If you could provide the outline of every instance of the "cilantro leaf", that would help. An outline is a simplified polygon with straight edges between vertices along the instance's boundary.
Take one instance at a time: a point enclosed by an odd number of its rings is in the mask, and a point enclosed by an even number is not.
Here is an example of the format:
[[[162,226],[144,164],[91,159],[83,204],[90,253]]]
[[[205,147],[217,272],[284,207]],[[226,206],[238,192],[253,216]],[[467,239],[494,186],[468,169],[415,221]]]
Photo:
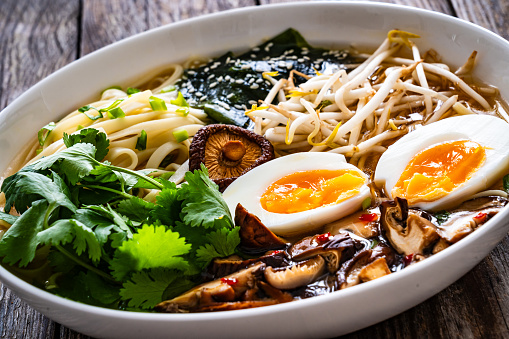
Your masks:
[[[76,185],[79,180],[90,173],[98,163],[95,159],[96,148],[92,144],[86,143],[79,143],[60,152],[55,153],[46,157],[41,158],[32,164],[33,168],[37,170],[47,169],[57,164],[58,169],[53,169],[60,174],[64,174],[68,178],[72,185]]]
[[[154,209],[156,205],[154,203],[148,202],[142,199],[137,197],[132,197],[134,198],[123,200],[118,203],[116,211],[124,215],[133,220],[141,222],[147,220]]]
[[[109,141],[105,133],[101,132],[94,128],[81,129],[79,134],[77,133],[69,135],[66,133],[63,134],[63,140],[66,147],[69,148],[78,143],[87,143],[91,144],[95,146],[97,150],[95,154],[95,159],[99,161],[103,160],[108,153]]]
[[[62,296],[85,303],[98,306],[107,307],[117,306],[113,304],[120,299],[118,288],[109,284],[92,272],[88,271],[86,272],[74,270],[71,274],[66,275],[60,278],[58,282],[58,288],[56,289],[56,293]]]
[[[13,265],[19,262],[19,267],[24,267],[34,259],[36,250],[39,243],[37,236],[38,232],[43,230],[46,213],[48,206],[47,200],[40,200],[33,203],[31,208],[24,212],[6,232],[0,240],[0,254],[3,258],[3,262],[9,264]]]
[[[22,195],[25,195],[29,197],[40,196],[37,199],[43,198],[47,200],[50,205],[61,206],[65,207],[74,212],[77,208],[71,201],[69,197],[69,192],[67,187],[60,177],[54,172],[52,172],[53,180],[41,174],[34,172],[22,172],[20,175],[15,187],[16,189],[16,200]],[[26,210],[27,206],[19,206],[16,203],[16,209],[19,211]]]
[[[157,220],[166,225],[173,226],[176,221],[180,220],[180,216],[181,203],[178,199],[178,191],[175,185],[174,189],[166,188],[161,191],[156,198],[157,203],[151,213],[151,217]]]
[[[240,242],[239,232],[240,228],[237,227],[231,230],[224,228],[212,232],[206,235],[206,238],[211,242],[199,248],[196,252],[196,256],[199,261],[203,262],[202,266],[206,266],[209,262],[218,257],[225,257],[234,254],[237,246]]]
[[[16,209],[19,213],[23,213],[30,205],[34,201],[40,199],[38,194],[21,194],[16,187],[17,182],[22,178],[25,173],[32,172],[37,172],[32,168],[34,166],[30,165],[25,167],[16,173],[6,178],[5,179],[2,184],[1,189],[5,194],[6,201],[4,211],[9,212],[15,204],[17,205]]]
[[[101,256],[101,247],[99,242],[92,229],[79,221],[74,219],[61,219],[58,220],[45,230],[41,231],[37,236],[39,242],[45,244],[58,245],[67,243],[73,241],[73,246],[77,254],[80,255],[88,248],[88,255],[91,260],[95,262],[98,262]]]
[[[181,293],[192,287],[192,283],[188,280],[182,278],[178,271],[162,269],[153,269],[148,271],[136,272],[132,275],[131,279],[124,283],[120,293],[121,297],[125,300],[129,300],[128,307],[139,307],[143,309],[150,309],[167,298],[169,293],[172,297],[176,292]],[[168,286],[172,287],[168,294]]]
[[[213,181],[209,179],[206,167],[202,164],[201,171],[187,172],[185,176],[187,183],[183,184],[179,192],[179,198],[183,200],[182,218],[185,223],[193,227],[214,228],[229,227],[233,228],[233,223],[229,209],[221,194],[218,190],[218,186]]]
[[[115,251],[113,260],[111,262],[112,276],[119,281],[122,281],[129,273],[159,267],[184,271],[189,267],[189,263],[180,256],[189,253],[190,245],[186,244],[184,238],[180,238],[178,233],[168,230],[164,226],[144,225],[132,238],[126,241]]]
[[[48,256],[48,259],[49,263],[55,272],[60,272],[65,274],[69,272],[75,267],[76,267],[76,262],[72,260],[68,257],[59,251],[57,250],[51,250]]]
[[[110,205],[103,206],[97,205],[93,205],[91,206],[87,206],[87,208],[96,212],[100,215],[110,220],[115,226],[117,232],[125,233],[127,238],[132,238],[132,233],[131,228],[128,224],[128,221],[124,220],[123,216],[118,213],[112,209]]]

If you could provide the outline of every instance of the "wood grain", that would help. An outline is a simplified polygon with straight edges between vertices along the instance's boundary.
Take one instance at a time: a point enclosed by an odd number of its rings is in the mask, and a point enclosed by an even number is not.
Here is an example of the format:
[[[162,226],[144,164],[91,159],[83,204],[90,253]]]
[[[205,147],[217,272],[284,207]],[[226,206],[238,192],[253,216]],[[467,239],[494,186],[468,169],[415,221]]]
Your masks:
[[[509,13],[509,4],[507,1],[489,0],[451,0],[452,5],[459,18],[472,22],[490,30],[506,39],[509,39],[509,23],[507,20]]]
[[[31,86],[40,80],[58,69],[75,60],[77,53],[79,1],[63,0],[42,0],[40,1],[0,1],[0,109],[2,109]],[[58,325],[43,316],[18,298],[9,290],[1,285],[0,294],[0,338],[52,338]]]
[[[80,57],[111,43],[151,28],[204,14],[240,7],[281,3],[288,0],[108,0],[0,0],[0,110],[32,85],[55,70]],[[491,254],[470,272],[448,288],[412,309],[378,324],[348,335],[344,338],[509,338],[509,237],[506,237]],[[89,338],[51,321],[34,310],[3,286],[0,290],[0,338]],[[488,0],[386,0],[386,2],[417,7],[453,15],[480,25],[504,37],[509,38],[509,25],[506,21],[509,5],[506,1]]]
[[[375,1],[371,0],[373,2],[378,2],[389,3],[408,6],[421,8],[435,11],[440,12],[451,15],[455,14],[448,0],[412,0],[379,0]],[[308,0],[260,0],[260,4],[263,5],[292,2],[297,2],[295,1],[304,2]]]

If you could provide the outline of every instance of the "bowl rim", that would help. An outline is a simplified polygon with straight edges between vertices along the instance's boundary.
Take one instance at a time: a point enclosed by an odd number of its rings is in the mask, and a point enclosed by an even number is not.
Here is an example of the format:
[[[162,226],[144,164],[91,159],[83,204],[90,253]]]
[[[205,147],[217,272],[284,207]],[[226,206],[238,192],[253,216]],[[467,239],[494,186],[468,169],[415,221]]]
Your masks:
[[[0,265],[0,281],[15,292],[18,288],[25,294],[32,295],[52,304],[57,304],[64,308],[86,313],[127,320],[162,321],[194,322],[204,320],[223,320],[227,318],[247,318],[261,314],[275,314],[287,311],[293,311],[324,303],[336,303],[345,297],[363,294],[366,290],[377,289],[390,284],[395,280],[402,280],[416,272],[425,271],[437,262],[450,257],[455,253],[460,252],[485,236],[505,219],[509,218],[509,207],[505,207],[503,210],[474,232],[457,243],[415,265],[410,266],[394,275],[389,275],[366,284],[362,284],[343,290],[294,302],[251,309],[222,312],[182,314],[154,313],[143,313],[111,309],[85,304],[53,294],[28,283],[19,278]],[[464,20],[444,13],[404,5],[366,1],[349,1],[333,2],[311,1],[309,2],[293,2],[237,8],[199,16],[182,20],[147,30],[103,47],[76,60],[59,69],[32,86],[3,109],[0,113],[0,117],[10,114],[25,98],[32,91],[36,91],[54,77],[68,71],[71,67],[76,67],[76,62],[95,58],[106,50],[143,38],[149,34],[185,25],[190,25],[198,21],[208,20],[212,21],[232,15],[238,15],[248,12],[257,12],[266,11],[268,7],[274,9],[282,9],[292,7],[306,7],[321,6],[325,8],[330,6],[349,7],[347,6],[362,7],[368,5],[373,8],[389,8],[438,17],[456,24],[480,30],[507,45],[508,41],[486,29]]]

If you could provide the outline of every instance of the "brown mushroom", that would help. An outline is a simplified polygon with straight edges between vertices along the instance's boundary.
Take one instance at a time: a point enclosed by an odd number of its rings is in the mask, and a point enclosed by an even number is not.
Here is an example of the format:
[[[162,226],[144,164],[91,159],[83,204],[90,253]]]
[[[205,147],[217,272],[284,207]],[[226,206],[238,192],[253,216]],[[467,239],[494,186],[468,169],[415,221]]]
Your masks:
[[[439,225],[439,233],[448,243],[455,243],[474,231],[479,225],[484,223],[499,212],[508,202],[507,199],[499,197],[481,197],[465,202],[456,209],[451,211],[447,220]]]
[[[324,229],[325,232],[329,232],[332,234],[338,234],[342,230],[346,230],[355,234],[359,236],[367,239],[375,237],[379,235],[378,225],[378,213],[372,213],[377,215],[372,221],[368,220],[363,220],[363,215],[371,215],[364,211],[359,211],[339,220],[326,225]]]
[[[304,238],[293,245],[288,251],[291,258],[297,261],[308,259],[319,255],[323,257],[327,264],[328,271],[332,273],[336,272],[339,268],[340,264],[351,258],[356,251],[356,246],[358,245],[347,233],[343,233],[333,236],[328,233],[324,234],[320,234]]]
[[[391,272],[384,257],[381,257],[363,267],[360,271],[358,275],[359,279],[363,282],[365,282],[373,280],[389,274],[391,274]]]
[[[240,226],[239,236],[241,240],[240,247],[241,250],[250,254],[261,253],[271,250],[282,249],[286,247],[286,243],[271,231],[262,223],[258,217],[250,213],[239,203],[236,208],[235,215],[235,224]]]
[[[252,266],[227,276],[223,278],[199,285],[179,296],[170,300],[164,301],[155,306],[155,310],[162,312],[172,312],[170,313],[195,311],[199,308],[205,305],[209,305],[213,301],[218,301],[229,302],[237,299],[248,290],[255,287],[258,280],[262,277],[265,264],[259,263]]]
[[[391,244],[398,253],[406,255],[421,254],[429,247],[435,243],[440,238],[436,227],[432,222],[425,218],[420,216],[420,212],[410,213],[405,199],[397,198],[393,201],[386,201],[382,203],[380,207],[381,211],[380,223],[385,233],[385,235]]]
[[[324,274],[326,266],[325,261],[321,256],[317,256],[302,262],[297,263],[289,267],[283,268],[277,268],[267,267],[265,270],[265,279],[270,285],[278,289],[284,290],[293,289],[307,285],[317,280],[320,276]]]
[[[239,176],[247,172],[253,168],[266,162],[274,158],[274,152],[272,144],[262,136],[243,128],[231,125],[214,124],[203,127],[194,135],[193,140],[190,146],[189,157],[189,169],[192,171],[199,170],[202,162],[208,170],[210,178],[219,185],[221,192]]]

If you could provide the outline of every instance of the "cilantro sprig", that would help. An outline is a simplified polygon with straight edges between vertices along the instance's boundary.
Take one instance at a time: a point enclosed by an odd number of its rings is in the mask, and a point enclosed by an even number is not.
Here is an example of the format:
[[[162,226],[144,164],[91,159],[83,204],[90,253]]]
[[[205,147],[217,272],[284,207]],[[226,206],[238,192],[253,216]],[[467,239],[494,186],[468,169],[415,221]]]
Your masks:
[[[213,258],[233,255],[240,240],[236,227],[216,184],[209,179],[206,168],[185,175],[186,182],[179,187],[166,179],[151,177],[146,172],[124,169],[102,161],[108,152],[109,142],[105,134],[89,127],[71,135],[64,135],[65,150],[42,158],[4,180],[1,189],[6,198],[5,212],[14,209],[20,213],[20,217],[2,212],[0,218],[12,225],[0,240],[0,259],[6,265],[16,266],[18,271],[27,269],[35,259],[40,260],[40,248],[50,248],[44,258],[52,269],[47,271],[50,291],[71,299],[95,305],[124,309],[149,310],[161,301],[174,297],[200,282],[200,272]],[[141,188],[160,190],[155,202],[145,201],[136,195]]]

